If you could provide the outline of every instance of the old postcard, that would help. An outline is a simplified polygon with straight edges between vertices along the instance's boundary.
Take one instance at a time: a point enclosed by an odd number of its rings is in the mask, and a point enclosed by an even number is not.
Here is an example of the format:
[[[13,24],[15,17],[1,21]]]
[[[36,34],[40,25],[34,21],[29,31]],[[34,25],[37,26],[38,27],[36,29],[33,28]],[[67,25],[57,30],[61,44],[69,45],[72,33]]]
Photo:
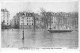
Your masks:
[[[1,48],[16,48],[25,49],[23,48],[30,49],[32,48],[41,49],[39,48],[44,49],[53,49],[58,48],[56,49],[66,48],[75,49],[73,48],[77,49],[78,47],[78,1],[75,1],[71,2],[1,2]]]

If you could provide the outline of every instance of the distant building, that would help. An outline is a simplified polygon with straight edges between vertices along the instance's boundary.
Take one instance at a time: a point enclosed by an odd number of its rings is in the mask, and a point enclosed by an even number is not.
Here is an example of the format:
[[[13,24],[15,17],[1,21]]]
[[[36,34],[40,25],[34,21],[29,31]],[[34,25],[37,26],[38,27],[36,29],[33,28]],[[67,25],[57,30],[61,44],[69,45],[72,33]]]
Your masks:
[[[9,15],[10,15],[8,10],[6,9],[1,9],[1,23],[3,23],[3,24],[8,26],[9,25],[10,25],[9,19]]]
[[[34,24],[34,20],[33,13],[21,12],[20,11],[21,16],[20,14],[19,21],[20,19],[19,24],[19,28],[23,28],[23,24],[24,26],[24,28],[29,29],[29,28],[33,28]]]
[[[35,15],[35,20],[36,18],[35,23],[36,23],[35,26],[36,24],[36,29],[41,29],[41,22],[42,24],[40,15],[36,14]]]
[[[71,14],[65,13],[55,13],[51,18],[51,27],[49,23],[48,28],[48,29],[52,28],[52,29],[56,30],[54,29],[59,30],[67,30],[72,29],[72,19],[70,15]]]
[[[56,29],[57,25],[57,21],[58,22],[56,17],[52,17],[52,25],[51,23],[52,28]]]
[[[49,22],[48,26],[48,30],[51,26],[52,29],[56,29],[57,28],[57,24],[58,22],[57,17],[53,16],[51,18],[51,25]]]

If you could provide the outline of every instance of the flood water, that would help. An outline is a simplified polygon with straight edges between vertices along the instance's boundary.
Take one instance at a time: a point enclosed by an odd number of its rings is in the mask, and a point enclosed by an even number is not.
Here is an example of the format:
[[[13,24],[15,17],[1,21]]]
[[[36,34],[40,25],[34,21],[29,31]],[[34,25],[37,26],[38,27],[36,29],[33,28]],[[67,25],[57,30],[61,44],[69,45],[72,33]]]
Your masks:
[[[78,32],[76,31],[71,32],[67,32],[61,33],[63,32],[59,33],[51,33],[46,30],[38,30],[34,31],[25,29],[24,32],[24,40],[22,39],[23,37],[23,30],[21,29],[5,29],[3,30],[2,28],[1,35],[1,39],[2,43],[1,41],[1,47],[4,48],[15,48],[28,47],[39,47],[37,48],[42,47],[51,47],[49,48],[56,47],[60,47],[73,48],[77,48],[78,46]]]

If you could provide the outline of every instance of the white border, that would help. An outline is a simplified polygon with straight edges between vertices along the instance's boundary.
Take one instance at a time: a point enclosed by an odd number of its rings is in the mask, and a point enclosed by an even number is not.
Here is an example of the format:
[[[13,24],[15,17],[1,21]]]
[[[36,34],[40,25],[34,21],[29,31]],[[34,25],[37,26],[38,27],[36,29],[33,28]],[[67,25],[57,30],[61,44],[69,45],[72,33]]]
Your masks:
[[[79,48],[78,49],[66,49],[64,48],[64,49],[38,49],[36,50],[36,49],[33,50],[33,49],[30,49],[30,50],[20,50],[20,49],[5,48],[5,49],[3,49],[1,48],[1,29],[0,29],[0,52],[3,52],[3,53],[9,53],[10,52],[10,53],[18,53],[19,52],[20,53],[26,52],[26,53],[79,53],[80,50],[80,41],[79,41]],[[23,1],[23,0],[1,0],[1,2],[0,3],[2,2],[72,2],[72,1],[78,1],[78,0],[25,0]],[[80,26],[79,22],[80,23],[79,19],[80,20],[80,18],[78,18],[78,21],[79,21],[78,23],[78,26]],[[79,1],[79,5],[78,6],[80,6],[80,1]],[[0,13],[0,18],[1,18],[1,13]],[[78,39],[80,40],[80,35]],[[0,23],[0,27],[1,27],[1,23]],[[1,7],[1,4],[0,4],[0,7]],[[79,7],[79,10],[80,10],[80,7]],[[80,31],[80,28],[78,27]],[[1,19],[0,20],[1,21]],[[1,9],[1,8],[0,9]],[[80,11],[79,11],[80,12]],[[80,15],[80,14],[79,14]],[[79,32],[80,33],[80,32]]]

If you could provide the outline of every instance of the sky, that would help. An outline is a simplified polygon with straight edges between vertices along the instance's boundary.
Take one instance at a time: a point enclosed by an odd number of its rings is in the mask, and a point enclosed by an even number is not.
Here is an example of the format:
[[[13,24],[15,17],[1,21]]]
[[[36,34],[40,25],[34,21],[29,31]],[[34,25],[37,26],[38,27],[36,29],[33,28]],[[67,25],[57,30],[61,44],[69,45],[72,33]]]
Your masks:
[[[40,8],[42,8],[46,10],[46,11],[59,12],[77,12],[78,10],[78,2],[2,2],[1,4],[1,8],[4,8],[2,9],[6,8],[10,13],[10,19],[14,18],[12,17],[16,15],[15,14],[21,11],[28,11],[38,13],[40,12]]]

